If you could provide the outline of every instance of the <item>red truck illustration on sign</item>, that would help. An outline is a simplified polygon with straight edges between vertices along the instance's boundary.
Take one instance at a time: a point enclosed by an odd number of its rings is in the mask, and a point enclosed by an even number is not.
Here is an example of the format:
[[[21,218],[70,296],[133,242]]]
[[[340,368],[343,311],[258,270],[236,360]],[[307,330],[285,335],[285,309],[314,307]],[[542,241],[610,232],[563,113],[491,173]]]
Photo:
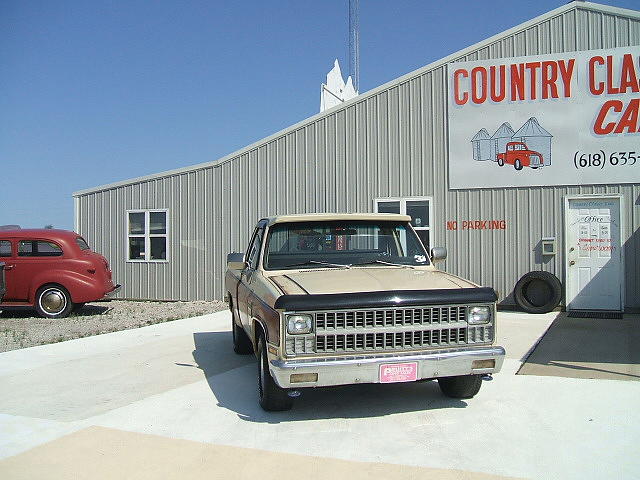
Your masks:
[[[471,140],[474,161],[490,161],[495,162],[501,167],[506,164],[513,165],[518,172],[525,167],[535,169],[551,165],[551,147],[552,135],[541,126],[535,117],[531,117],[515,132],[509,123],[504,122],[492,136],[483,127]]]
[[[525,166],[535,169],[544,166],[543,158],[540,153],[532,150],[529,150],[524,142],[508,142],[506,148],[506,152],[500,153],[497,154],[497,162],[499,166],[504,166],[504,164],[513,165],[516,170],[520,170]]]

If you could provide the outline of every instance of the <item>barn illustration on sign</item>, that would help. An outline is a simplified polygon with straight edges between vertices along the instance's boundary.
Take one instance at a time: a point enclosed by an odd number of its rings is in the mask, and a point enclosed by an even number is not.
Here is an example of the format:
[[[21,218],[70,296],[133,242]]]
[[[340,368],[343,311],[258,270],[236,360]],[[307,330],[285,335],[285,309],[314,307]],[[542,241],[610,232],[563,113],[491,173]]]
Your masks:
[[[551,147],[552,135],[540,125],[536,117],[531,117],[515,132],[510,124],[505,122],[490,136],[487,130],[482,127],[471,140],[474,161],[493,161],[502,167],[507,164],[512,166],[519,171],[526,167],[536,169],[551,165]]]

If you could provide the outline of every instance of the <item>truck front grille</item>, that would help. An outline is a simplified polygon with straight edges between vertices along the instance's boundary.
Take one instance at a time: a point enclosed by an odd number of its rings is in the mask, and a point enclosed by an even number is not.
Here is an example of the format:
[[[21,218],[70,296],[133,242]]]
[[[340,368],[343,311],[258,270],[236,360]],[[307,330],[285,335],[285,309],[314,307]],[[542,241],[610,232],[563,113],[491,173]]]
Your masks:
[[[301,337],[287,336],[286,351],[287,355],[322,354],[332,354],[411,350],[475,344],[492,343],[494,332],[493,323],[480,326],[469,326],[466,321],[466,305],[440,306],[362,310],[352,310],[305,312],[314,316],[314,334]]]

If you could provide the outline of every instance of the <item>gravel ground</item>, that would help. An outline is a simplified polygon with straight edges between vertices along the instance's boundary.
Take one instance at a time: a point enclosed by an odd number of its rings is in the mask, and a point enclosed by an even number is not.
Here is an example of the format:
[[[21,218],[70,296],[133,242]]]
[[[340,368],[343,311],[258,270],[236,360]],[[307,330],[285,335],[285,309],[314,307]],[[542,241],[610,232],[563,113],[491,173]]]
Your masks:
[[[34,317],[34,311],[25,309],[8,309],[0,312],[0,352],[40,345],[128,329],[216,312],[227,308],[226,303],[201,301],[189,302],[142,302],[119,300],[113,300],[108,302],[89,303],[66,319],[51,319]]]

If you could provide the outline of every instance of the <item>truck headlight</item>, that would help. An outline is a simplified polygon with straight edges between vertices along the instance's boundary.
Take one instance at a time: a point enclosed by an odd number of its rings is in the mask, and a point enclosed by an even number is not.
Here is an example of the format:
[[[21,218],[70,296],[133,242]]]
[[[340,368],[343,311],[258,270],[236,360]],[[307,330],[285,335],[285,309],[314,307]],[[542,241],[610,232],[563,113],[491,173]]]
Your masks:
[[[292,315],[287,315],[287,332],[292,335],[301,334],[309,334],[312,330],[312,318],[310,315],[300,314],[296,314]]]
[[[489,322],[491,317],[491,309],[487,306],[474,306],[476,307],[471,307],[468,311],[467,319],[468,323],[472,325],[485,324]]]

